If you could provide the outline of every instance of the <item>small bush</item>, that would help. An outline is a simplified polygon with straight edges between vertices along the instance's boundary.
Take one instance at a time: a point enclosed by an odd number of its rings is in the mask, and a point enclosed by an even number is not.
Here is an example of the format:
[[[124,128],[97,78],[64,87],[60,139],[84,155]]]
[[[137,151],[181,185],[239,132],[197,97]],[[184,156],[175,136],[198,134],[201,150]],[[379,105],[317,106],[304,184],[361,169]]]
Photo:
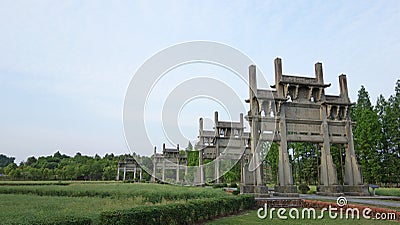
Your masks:
[[[228,183],[215,183],[214,185],[213,183],[213,188],[221,188],[229,186],[226,184]]]
[[[301,194],[307,194],[307,193],[310,189],[308,185],[306,184],[301,184],[298,186],[298,190],[299,190]]]

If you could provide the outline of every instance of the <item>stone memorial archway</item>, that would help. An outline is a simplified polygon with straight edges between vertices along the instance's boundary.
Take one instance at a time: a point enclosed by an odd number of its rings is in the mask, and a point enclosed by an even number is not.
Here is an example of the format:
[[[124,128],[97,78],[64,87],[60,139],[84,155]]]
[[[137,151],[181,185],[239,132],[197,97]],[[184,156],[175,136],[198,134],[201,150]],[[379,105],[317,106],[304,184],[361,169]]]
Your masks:
[[[291,167],[287,146],[289,142],[308,142],[317,144],[321,149],[320,172],[320,184],[317,188],[318,194],[327,195],[339,195],[343,194],[354,195],[363,195],[368,194],[368,188],[363,185],[362,174],[355,155],[352,131],[352,123],[349,113],[351,103],[348,96],[347,81],[345,74],[339,76],[340,95],[325,95],[325,89],[331,85],[324,83],[322,63],[315,63],[315,78],[307,77],[282,74],[282,63],[280,58],[276,58],[274,62],[275,70],[275,85],[270,86],[274,90],[258,89],[256,77],[256,67],[253,65],[249,67],[249,81],[250,97],[246,102],[250,103],[250,110],[246,117],[251,127],[250,137],[251,141],[251,154],[257,153],[258,142],[271,141],[276,142],[279,146],[279,166],[278,178],[279,182],[275,187],[275,194],[285,196],[297,196],[297,188],[293,182]],[[344,186],[338,183],[336,169],[332,159],[330,148],[331,144],[344,144],[346,156],[344,174]],[[252,190],[248,186],[255,186],[254,191],[265,185],[262,179],[262,168],[258,167],[253,173],[256,178],[252,183],[247,182],[242,184],[245,190]]]

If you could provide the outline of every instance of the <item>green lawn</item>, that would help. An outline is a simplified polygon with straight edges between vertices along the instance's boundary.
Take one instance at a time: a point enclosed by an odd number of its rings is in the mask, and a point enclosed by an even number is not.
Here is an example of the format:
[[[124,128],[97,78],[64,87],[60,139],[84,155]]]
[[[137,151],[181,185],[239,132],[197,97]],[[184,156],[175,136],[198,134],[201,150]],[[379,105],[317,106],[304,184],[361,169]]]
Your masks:
[[[72,197],[42,196],[28,195],[0,194],[0,212],[1,224],[29,224],[29,221],[33,221],[46,219],[51,221],[51,218],[58,218],[68,216],[83,217],[87,217],[97,221],[100,213],[104,211],[109,211],[117,209],[122,209],[131,208],[137,205],[143,204],[141,197],[136,199],[131,198],[123,199],[100,198],[90,197],[80,197],[76,198]]]
[[[174,202],[184,202],[190,199],[195,199],[221,197],[229,195],[220,189],[153,184],[112,182],[67,182],[63,183],[53,182],[0,182],[0,224],[30,224],[31,221],[40,221],[44,219],[48,221],[52,221],[52,219],[63,218],[67,216],[91,218],[95,225],[99,223],[99,215],[103,212],[124,209],[130,209],[136,206],[143,205],[162,204]],[[268,223],[279,224],[353,224],[391,224],[391,221],[357,220],[334,220],[326,218],[322,220],[281,220],[276,217],[273,220],[267,219],[262,220],[257,217],[256,211],[249,211],[245,213],[237,216],[232,216],[208,222],[207,224],[264,224]],[[377,189],[389,195],[400,195],[400,189]],[[311,191],[315,191],[315,186],[311,186]]]
[[[400,188],[379,188],[375,189],[376,196],[377,195],[390,196],[400,196]]]
[[[16,186],[6,185],[0,185],[0,194],[30,194],[42,196],[54,196],[77,197],[95,197],[126,198],[144,197],[146,202],[159,203],[164,200],[175,200],[201,198],[218,197],[226,196],[228,194],[219,189],[195,187],[186,187],[170,185],[166,185],[142,183],[122,183],[115,182],[111,183],[74,183],[67,185],[26,185],[28,186],[20,185]]]
[[[235,216],[231,216],[207,222],[206,225],[226,225],[235,224],[258,225],[264,224],[285,225],[301,225],[305,224],[310,225],[321,225],[319,224],[330,225],[346,224],[357,225],[366,225],[395,224],[399,223],[395,221],[384,221],[376,220],[358,219],[360,220],[354,219],[330,219],[327,213],[323,219],[301,219],[295,220],[290,218],[286,220],[277,218],[276,214],[271,220],[268,216],[266,219],[262,219],[258,218],[257,214],[257,210],[251,210],[253,211],[248,211],[240,215]]]
[[[197,199],[227,196],[230,195],[220,189],[193,187],[186,187],[169,185],[134,183],[114,183],[74,183],[67,185],[51,185],[53,184],[27,185],[0,185],[0,224],[31,224],[31,221],[42,221],[44,218],[47,221],[68,216],[89,218],[93,220],[94,224],[98,224],[100,213],[107,211],[113,211],[121,209],[130,209],[136,206],[143,205],[147,205],[183,202],[189,199]]]

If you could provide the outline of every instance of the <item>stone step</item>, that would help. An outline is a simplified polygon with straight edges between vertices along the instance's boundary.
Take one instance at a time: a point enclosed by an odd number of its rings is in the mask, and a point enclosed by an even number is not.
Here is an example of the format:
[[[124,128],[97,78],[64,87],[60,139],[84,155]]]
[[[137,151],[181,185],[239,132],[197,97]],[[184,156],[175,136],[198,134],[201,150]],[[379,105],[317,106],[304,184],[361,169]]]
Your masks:
[[[300,196],[299,195],[298,193],[287,193],[275,192],[274,191],[273,196],[282,197],[291,197],[295,198]]]
[[[257,206],[262,207],[264,207],[266,203],[268,207],[269,208],[295,208],[302,207],[302,199],[298,198],[255,198]]]

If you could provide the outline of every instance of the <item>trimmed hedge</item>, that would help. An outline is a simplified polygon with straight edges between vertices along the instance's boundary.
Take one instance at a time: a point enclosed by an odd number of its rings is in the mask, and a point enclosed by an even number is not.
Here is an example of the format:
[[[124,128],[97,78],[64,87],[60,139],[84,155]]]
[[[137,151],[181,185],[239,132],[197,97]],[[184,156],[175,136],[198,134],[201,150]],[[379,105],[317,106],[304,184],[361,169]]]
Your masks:
[[[28,221],[25,223],[23,224],[38,225],[90,225],[92,224],[92,220],[90,218],[78,217],[68,216],[66,217],[51,218],[36,220],[32,221]]]
[[[127,224],[173,224],[180,225],[193,224],[218,217],[237,213],[243,210],[255,208],[255,201],[253,195],[241,195],[239,196],[233,196],[217,198],[190,200],[184,203],[178,203],[150,206],[140,206],[127,210],[120,210],[109,212],[103,212],[100,216],[100,224],[117,224],[122,225]]]
[[[54,185],[65,186],[70,185],[70,182],[66,182],[48,181],[39,182],[35,181],[34,182],[26,181],[27,182],[11,181],[7,182],[1,181],[0,184],[0,186],[41,186]]]

